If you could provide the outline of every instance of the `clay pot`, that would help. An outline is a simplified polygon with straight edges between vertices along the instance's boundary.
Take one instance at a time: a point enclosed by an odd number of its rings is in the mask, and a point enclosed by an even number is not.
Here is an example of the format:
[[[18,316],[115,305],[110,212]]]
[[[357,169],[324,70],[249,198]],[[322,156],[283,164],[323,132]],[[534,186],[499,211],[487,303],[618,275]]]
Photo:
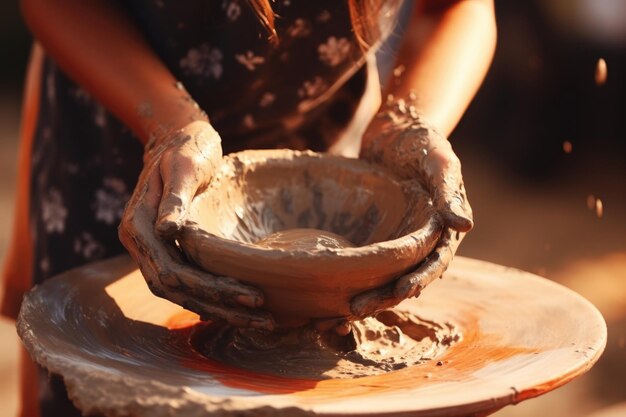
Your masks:
[[[297,324],[312,318],[350,316],[350,299],[360,292],[382,286],[414,268],[432,251],[441,233],[442,222],[433,208],[429,195],[416,180],[400,181],[384,168],[358,160],[316,153],[285,150],[247,151],[227,156],[223,166],[208,188],[193,199],[187,224],[179,241],[184,252],[203,269],[217,275],[232,277],[260,288],[266,296],[266,306],[280,324]],[[289,231],[301,237],[309,228],[330,236],[308,236],[311,246],[293,241],[293,246],[286,242],[260,242],[278,232]],[[355,247],[343,247],[348,240]]]

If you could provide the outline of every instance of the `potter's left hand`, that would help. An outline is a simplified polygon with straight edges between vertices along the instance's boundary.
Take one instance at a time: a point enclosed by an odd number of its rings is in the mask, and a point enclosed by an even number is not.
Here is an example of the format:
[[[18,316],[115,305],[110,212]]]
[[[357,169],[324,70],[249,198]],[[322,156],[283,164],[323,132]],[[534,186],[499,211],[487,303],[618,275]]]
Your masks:
[[[263,302],[263,295],[259,290],[228,277],[216,276],[189,265],[175,245],[175,241],[186,219],[189,204],[197,192],[207,186],[221,163],[222,153],[220,136],[207,121],[195,121],[183,128],[147,145],[144,157],[144,166],[136,187],[126,209],[119,228],[120,240],[137,263],[152,292],[199,314],[203,320],[223,320],[236,327],[251,327],[272,330],[276,325],[269,313],[257,309]]]
[[[432,196],[433,204],[444,223],[444,231],[434,251],[413,271],[399,278],[390,285],[357,295],[352,301],[351,310],[356,317],[365,317],[395,305],[407,298],[418,296],[423,288],[435,279],[441,277],[450,263],[465,233],[473,227],[472,211],[466,196],[461,170],[461,164],[448,140],[419,116],[413,107],[401,100],[390,106],[373,121],[363,138],[361,157],[388,167],[402,178],[417,178]]]

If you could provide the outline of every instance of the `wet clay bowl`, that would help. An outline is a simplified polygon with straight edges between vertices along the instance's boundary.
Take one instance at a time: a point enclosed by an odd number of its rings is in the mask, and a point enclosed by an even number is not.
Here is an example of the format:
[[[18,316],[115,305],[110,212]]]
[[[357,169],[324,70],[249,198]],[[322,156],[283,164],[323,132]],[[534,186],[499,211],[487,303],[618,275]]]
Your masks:
[[[190,209],[188,222],[179,241],[184,252],[202,268],[214,274],[232,277],[260,288],[266,297],[265,308],[272,313],[281,325],[295,325],[317,318],[350,316],[350,299],[360,292],[381,286],[415,267],[432,251],[441,234],[442,222],[433,208],[429,194],[415,180],[400,181],[384,168],[359,160],[308,152],[284,150],[248,151],[229,155],[207,189],[195,197]],[[275,234],[306,233],[316,229],[322,236],[315,235],[285,243]],[[354,247],[342,247],[342,241],[351,243]]]

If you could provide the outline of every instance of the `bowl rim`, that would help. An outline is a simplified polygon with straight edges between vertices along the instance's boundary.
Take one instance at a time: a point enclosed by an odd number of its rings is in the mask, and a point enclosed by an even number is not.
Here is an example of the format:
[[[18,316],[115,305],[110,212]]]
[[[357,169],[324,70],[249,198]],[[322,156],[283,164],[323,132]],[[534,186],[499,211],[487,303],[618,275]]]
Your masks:
[[[198,224],[191,220],[186,220],[182,227],[180,243],[185,252],[190,253],[186,249],[186,236],[193,235],[198,242],[195,246],[219,246],[224,253],[235,253],[243,258],[251,255],[256,259],[263,258],[274,259],[289,256],[296,256],[303,261],[308,260],[312,261],[334,259],[360,258],[373,255],[380,257],[385,257],[397,252],[412,251],[419,252],[428,246],[428,242],[435,242],[439,240],[444,228],[443,220],[431,202],[428,206],[427,220],[420,228],[406,235],[390,240],[372,243],[364,246],[343,248],[326,248],[313,251],[299,248],[291,249],[262,247],[255,244],[221,237],[200,228]],[[234,166],[235,171],[240,170],[245,166],[260,160],[270,159],[272,155],[276,155],[278,159],[286,161],[307,158],[322,160],[340,159],[362,170],[366,169],[372,172],[372,166],[376,167],[376,173],[399,183],[411,183],[411,186],[423,191],[425,195],[431,196],[417,180],[400,180],[387,168],[364,160],[310,151],[299,151],[287,149],[271,149],[267,150],[248,150],[235,153],[224,156],[224,164],[220,171],[224,170],[229,164]],[[423,258],[429,254],[432,248],[421,257]]]

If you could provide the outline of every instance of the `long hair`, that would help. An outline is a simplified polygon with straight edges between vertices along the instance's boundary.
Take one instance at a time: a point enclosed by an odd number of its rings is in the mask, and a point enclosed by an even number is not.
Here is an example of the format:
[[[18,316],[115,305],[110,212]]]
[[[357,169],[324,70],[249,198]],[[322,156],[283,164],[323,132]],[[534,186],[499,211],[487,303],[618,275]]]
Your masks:
[[[352,28],[356,38],[361,47],[365,50],[375,44],[390,31],[393,25],[393,19],[385,19],[385,17],[389,17],[398,6],[399,0],[348,0],[348,4]],[[263,25],[269,34],[270,41],[277,42],[278,38],[275,28],[275,17],[269,0],[248,0],[248,2]]]

